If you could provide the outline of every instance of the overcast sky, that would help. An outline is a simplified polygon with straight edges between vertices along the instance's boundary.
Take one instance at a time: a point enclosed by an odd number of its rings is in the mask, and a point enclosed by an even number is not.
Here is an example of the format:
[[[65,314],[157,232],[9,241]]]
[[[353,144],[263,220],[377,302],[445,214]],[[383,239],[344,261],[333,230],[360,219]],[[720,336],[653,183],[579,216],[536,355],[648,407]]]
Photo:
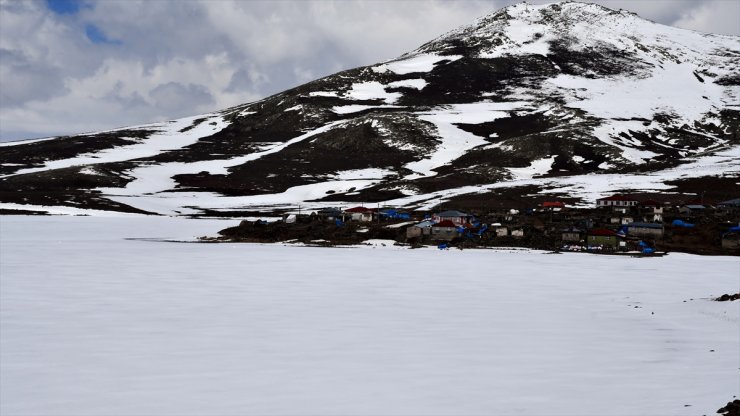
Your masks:
[[[441,34],[517,1],[501,0],[418,0],[410,1],[356,0],[318,1],[160,0],[46,1],[0,0],[0,141],[93,131],[193,115],[252,101],[337,71],[387,60],[415,48]],[[627,9],[656,22],[706,32],[739,35],[740,0],[594,0],[609,7]],[[548,1],[529,1],[535,5]]]

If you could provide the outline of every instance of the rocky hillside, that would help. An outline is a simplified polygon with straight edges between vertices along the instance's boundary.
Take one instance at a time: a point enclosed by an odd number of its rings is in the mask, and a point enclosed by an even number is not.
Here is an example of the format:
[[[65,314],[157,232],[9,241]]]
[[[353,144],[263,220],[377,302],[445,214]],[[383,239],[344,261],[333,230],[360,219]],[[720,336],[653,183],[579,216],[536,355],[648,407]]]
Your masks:
[[[39,206],[63,207],[187,215],[280,210],[365,203],[425,208],[450,200],[494,200],[503,195],[528,197],[557,196],[583,203],[615,191],[708,192],[727,198],[740,196],[740,38],[705,34],[655,24],[630,13],[582,3],[565,3],[540,6],[521,4],[505,8],[436,39],[392,61],[344,71],[255,102],[217,112],[168,122],[84,135],[0,144],[0,209],[40,210]]]

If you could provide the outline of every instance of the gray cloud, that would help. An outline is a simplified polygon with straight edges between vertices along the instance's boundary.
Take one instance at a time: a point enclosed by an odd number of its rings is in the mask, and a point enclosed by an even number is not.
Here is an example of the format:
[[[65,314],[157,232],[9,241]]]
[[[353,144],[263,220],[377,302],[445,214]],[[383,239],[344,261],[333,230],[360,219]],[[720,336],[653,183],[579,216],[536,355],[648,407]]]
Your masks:
[[[502,0],[443,1],[439,0],[387,1],[377,0],[269,1],[209,0],[171,1],[117,0],[93,1],[76,15],[57,15],[49,11],[42,0],[23,2],[0,0],[0,49],[0,80],[2,84],[2,113],[0,117],[0,139],[33,137],[49,133],[62,134],[116,127],[205,112],[255,100],[337,71],[394,58],[448,31],[516,1]],[[654,21],[695,30],[739,35],[737,20],[740,2],[719,0],[595,0],[608,7],[628,9]],[[95,44],[85,36],[85,26],[94,25],[120,44]]]
[[[208,89],[202,85],[189,84],[185,85],[175,82],[169,82],[157,86],[148,93],[154,100],[155,107],[175,116],[176,117],[187,115],[189,109],[196,108],[214,103],[214,100]]]
[[[33,100],[44,100],[64,94],[66,90],[62,76],[63,72],[61,68],[35,61],[22,51],[0,48],[0,72],[2,81],[2,88],[0,88],[0,108],[11,107]]]

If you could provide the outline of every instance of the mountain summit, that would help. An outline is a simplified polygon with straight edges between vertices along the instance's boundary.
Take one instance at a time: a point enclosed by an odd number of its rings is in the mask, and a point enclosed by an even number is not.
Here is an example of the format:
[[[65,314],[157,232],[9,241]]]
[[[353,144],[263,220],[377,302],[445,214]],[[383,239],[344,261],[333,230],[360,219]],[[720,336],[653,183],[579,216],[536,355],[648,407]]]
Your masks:
[[[652,23],[631,13],[583,3],[568,2],[539,6],[520,4],[507,7],[442,36],[394,60],[341,72],[255,102],[201,116],[92,134],[0,144],[0,208],[33,210],[38,205],[155,213],[173,215],[295,209],[297,205],[314,208],[355,203],[374,203],[425,209],[445,201],[473,201],[482,206],[495,199],[555,194],[585,204],[605,193],[620,191],[710,191],[729,198],[740,195],[740,38],[699,33]]]

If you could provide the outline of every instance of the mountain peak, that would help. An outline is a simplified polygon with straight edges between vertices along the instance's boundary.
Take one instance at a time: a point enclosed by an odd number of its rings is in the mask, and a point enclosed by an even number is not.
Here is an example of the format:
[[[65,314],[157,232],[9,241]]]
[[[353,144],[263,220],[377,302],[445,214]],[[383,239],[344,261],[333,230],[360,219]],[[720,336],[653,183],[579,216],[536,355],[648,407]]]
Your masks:
[[[565,2],[540,5],[521,3],[509,6],[477,19],[473,24],[464,26],[443,35],[423,45],[412,53],[436,53],[442,55],[459,55],[489,59],[509,55],[528,55],[537,54],[546,56],[566,50],[579,53],[584,51],[599,50],[618,53],[636,58],[633,60],[652,65],[660,65],[666,62],[693,62],[701,65],[707,56],[725,54],[730,50],[736,50],[739,43],[737,37],[710,35],[658,24],[625,10],[614,10],[594,3]],[[723,75],[727,73],[727,68],[723,68]]]

